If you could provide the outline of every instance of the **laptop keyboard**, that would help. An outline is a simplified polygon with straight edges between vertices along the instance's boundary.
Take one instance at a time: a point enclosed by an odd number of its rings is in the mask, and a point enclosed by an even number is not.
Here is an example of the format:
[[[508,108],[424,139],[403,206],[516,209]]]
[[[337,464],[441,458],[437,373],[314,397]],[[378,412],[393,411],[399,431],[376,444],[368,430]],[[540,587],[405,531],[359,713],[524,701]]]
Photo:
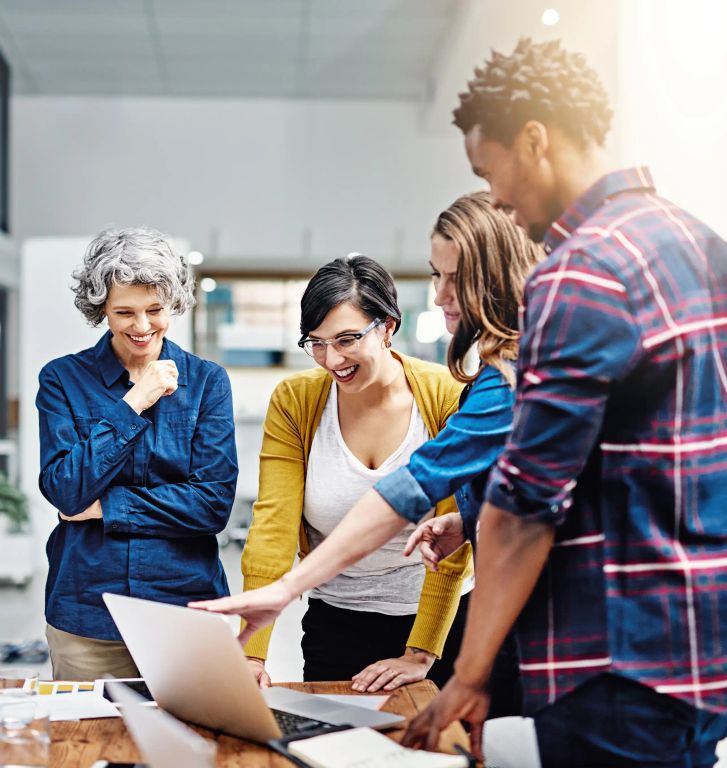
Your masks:
[[[288,735],[316,729],[324,729],[330,727],[330,724],[303,716],[279,710],[273,708],[271,710],[280,728],[284,735]]]

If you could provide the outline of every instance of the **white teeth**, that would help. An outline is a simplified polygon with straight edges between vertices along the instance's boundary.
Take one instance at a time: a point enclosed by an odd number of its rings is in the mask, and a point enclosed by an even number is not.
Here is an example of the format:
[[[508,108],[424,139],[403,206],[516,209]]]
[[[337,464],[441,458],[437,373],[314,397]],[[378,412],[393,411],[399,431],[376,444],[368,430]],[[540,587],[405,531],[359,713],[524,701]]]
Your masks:
[[[345,378],[351,375],[355,370],[357,366],[355,365],[345,369],[334,371],[335,375],[341,378]]]
[[[151,339],[151,338],[153,334],[149,332],[149,334],[142,336],[136,336],[130,335],[130,336],[134,341],[139,342],[145,342]]]

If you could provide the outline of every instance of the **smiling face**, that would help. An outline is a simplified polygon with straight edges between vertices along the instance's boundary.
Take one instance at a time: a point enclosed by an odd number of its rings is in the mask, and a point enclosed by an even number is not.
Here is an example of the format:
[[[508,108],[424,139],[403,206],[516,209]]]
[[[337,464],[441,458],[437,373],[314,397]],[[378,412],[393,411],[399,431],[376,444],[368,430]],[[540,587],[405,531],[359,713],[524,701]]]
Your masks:
[[[459,246],[453,241],[435,232],[431,239],[431,254],[430,263],[435,294],[434,303],[443,310],[447,330],[451,335],[456,332],[461,316],[456,289],[456,277],[460,256]]]
[[[113,335],[112,346],[117,356],[124,363],[132,359],[141,357],[151,360],[158,359],[161,352],[162,342],[169,326],[169,309],[159,302],[157,292],[153,286],[141,285],[122,286],[114,284],[109,291],[104,308],[109,327]]]
[[[541,242],[551,223],[558,217],[558,202],[552,168],[547,157],[547,130],[539,123],[531,122],[525,126],[515,138],[510,147],[484,137],[478,124],[465,134],[465,149],[473,171],[476,175],[488,182],[491,191],[498,203],[511,206],[515,211],[517,223],[525,229],[534,241]]]
[[[359,392],[377,381],[381,377],[383,366],[390,360],[390,353],[383,343],[391,337],[393,330],[393,321],[387,321],[386,325],[376,327],[360,340],[354,349],[346,350],[342,353],[336,350],[332,344],[326,345],[325,354],[315,357],[316,363],[326,370],[346,393]],[[372,323],[372,319],[351,303],[346,301],[330,310],[320,325],[308,334],[308,338],[329,340],[346,334],[359,333]]]

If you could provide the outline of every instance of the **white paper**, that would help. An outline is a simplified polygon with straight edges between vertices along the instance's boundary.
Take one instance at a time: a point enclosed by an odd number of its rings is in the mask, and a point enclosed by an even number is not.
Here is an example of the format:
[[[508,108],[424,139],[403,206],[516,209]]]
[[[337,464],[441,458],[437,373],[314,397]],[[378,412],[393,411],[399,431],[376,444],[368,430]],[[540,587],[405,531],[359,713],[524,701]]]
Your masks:
[[[486,765],[499,768],[541,768],[537,738],[533,719],[516,716],[510,716],[485,721],[483,748],[485,755]]]
[[[69,693],[39,696],[39,705],[43,711],[48,713],[51,721],[62,721],[97,718],[118,717],[119,713],[115,705],[107,700],[92,693],[84,692],[80,693]]]
[[[371,710],[380,710],[383,705],[388,699],[389,695],[362,695],[340,694],[312,694],[318,698],[323,698],[332,700],[340,704],[352,705]]]

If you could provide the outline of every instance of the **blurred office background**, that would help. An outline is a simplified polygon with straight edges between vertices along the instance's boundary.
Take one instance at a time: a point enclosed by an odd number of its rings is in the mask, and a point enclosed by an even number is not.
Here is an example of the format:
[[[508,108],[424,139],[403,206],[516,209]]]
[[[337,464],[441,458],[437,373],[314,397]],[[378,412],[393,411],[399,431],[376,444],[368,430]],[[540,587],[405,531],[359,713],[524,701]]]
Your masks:
[[[583,51],[602,75],[616,113],[609,146],[616,164],[648,163],[661,191],[727,235],[721,182],[727,175],[727,106],[721,92],[727,57],[722,37],[727,20],[727,6],[719,0],[221,0],[0,0],[0,336],[0,469],[28,498],[31,521],[22,534],[12,531],[12,518],[0,514],[0,643],[41,637],[45,541],[56,517],[37,490],[38,450],[34,401],[39,367],[51,358],[92,345],[103,330],[87,328],[72,303],[70,274],[90,237],[106,226],[150,225],[173,235],[194,265],[198,280],[197,309],[175,322],[172,338],[226,367],[233,383],[241,473],[231,525],[220,540],[232,590],[240,589],[239,556],[257,484],[257,455],[268,396],[282,376],[311,362],[297,347],[299,298],[310,274],[326,261],[356,250],[380,259],[397,276],[405,317],[396,345],[404,351],[443,361],[447,339],[430,297],[427,266],[429,233],[437,213],[459,195],[481,185],[468,168],[459,131],[451,125],[451,111],[473,70],[493,48],[509,52],[519,36],[563,40],[569,48]],[[299,679],[298,620],[303,606],[295,605],[275,632],[271,666],[274,679]]]

